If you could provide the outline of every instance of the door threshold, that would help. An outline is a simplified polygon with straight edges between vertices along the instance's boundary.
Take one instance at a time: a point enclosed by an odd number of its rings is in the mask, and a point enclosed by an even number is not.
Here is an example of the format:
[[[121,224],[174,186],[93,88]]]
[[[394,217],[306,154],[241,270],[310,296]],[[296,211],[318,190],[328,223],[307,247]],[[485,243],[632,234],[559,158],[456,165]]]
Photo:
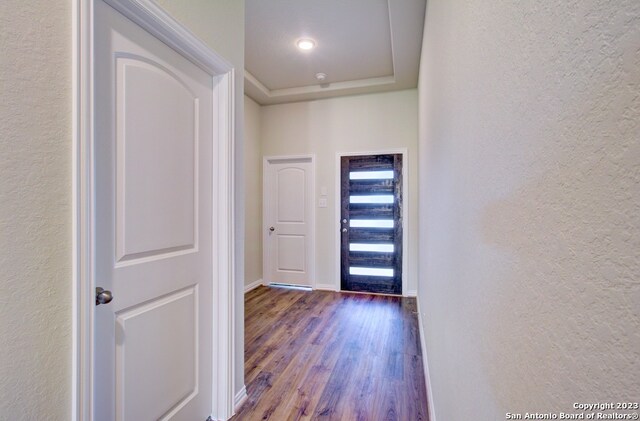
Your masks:
[[[380,296],[399,297],[405,297],[401,294],[383,293],[374,292],[358,291],[343,290],[338,291],[341,293],[359,294],[362,295],[376,295]]]
[[[313,291],[312,287],[308,286],[304,286],[296,285],[281,283],[271,283],[267,285],[271,287],[281,288],[294,289],[308,291]]]

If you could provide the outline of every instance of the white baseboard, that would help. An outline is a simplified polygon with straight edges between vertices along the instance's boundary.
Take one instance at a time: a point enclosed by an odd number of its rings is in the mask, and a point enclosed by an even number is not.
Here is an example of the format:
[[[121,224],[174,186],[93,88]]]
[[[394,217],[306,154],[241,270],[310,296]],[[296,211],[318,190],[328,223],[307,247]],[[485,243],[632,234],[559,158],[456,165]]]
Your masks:
[[[406,292],[406,297],[417,297],[417,290],[410,290]]]
[[[259,279],[245,286],[245,290],[244,292],[246,293],[264,284],[262,279]]]
[[[316,284],[314,289],[319,290],[338,291],[338,287],[337,289],[336,286],[331,284]]]
[[[234,402],[234,413],[236,413],[242,405],[246,401],[248,397],[247,393],[246,386],[242,386],[244,387],[235,395]]]
[[[420,338],[425,380],[427,390],[427,394],[429,417],[429,421],[436,421],[436,416],[434,406],[433,394],[429,370],[429,366],[428,362],[426,344],[423,323],[423,319],[420,304],[419,297],[416,301],[417,303],[417,307],[419,326],[419,334]]]

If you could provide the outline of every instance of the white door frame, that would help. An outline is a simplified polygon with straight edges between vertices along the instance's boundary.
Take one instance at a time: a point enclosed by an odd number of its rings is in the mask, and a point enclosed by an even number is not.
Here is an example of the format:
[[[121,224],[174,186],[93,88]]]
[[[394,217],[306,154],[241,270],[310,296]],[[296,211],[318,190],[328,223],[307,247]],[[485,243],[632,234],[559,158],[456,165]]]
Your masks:
[[[404,148],[361,152],[338,152],[336,155],[336,167],[335,190],[337,198],[335,201],[335,238],[334,238],[337,255],[335,270],[335,282],[334,287],[336,291],[340,291],[341,267],[341,230],[342,226],[340,220],[341,216],[341,158],[344,156],[353,156],[376,155],[401,154],[403,162],[402,167],[402,217],[403,221],[402,244],[403,249],[402,256],[402,296],[407,296],[407,289],[408,245],[409,190],[409,173],[408,150]]]
[[[316,195],[315,188],[315,176],[316,170],[315,165],[315,154],[308,154],[306,155],[278,156],[268,156],[263,158],[263,285],[268,285],[270,281],[271,262],[270,258],[269,249],[266,245],[268,240],[268,226],[270,226],[270,217],[269,213],[270,197],[266,194],[270,189],[270,183],[269,164],[276,161],[282,163],[288,162],[293,163],[307,161],[311,162],[311,173],[312,171],[311,187],[312,195],[308,200],[312,201],[311,205],[310,226],[311,224],[309,243],[310,250],[309,253],[310,258],[309,269],[311,289],[315,289],[315,280],[316,276],[315,271],[315,240],[316,236],[315,217],[315,199]]]
[[[212,160],[217,171],[213,181],[218,190],[218,196],[214,198],[213,225],[216,229],[212,241],[218,255],[211,258],[214,276],[212,300],[214,323],[218,331],[214,338],[218,345],[213,349],[213,375],[212,418],[227,420],[233,413],[234,321],[234,239],[233,235],[234,217],[233,193],[234,189],[234,107],[235,99],[233,66],[213,51],[160,7],[152,0],[73,0],[73,11],[73,213],[72,230],[73,240],[72,389],[72,421],[91,421],[93,410],[94,353],[93,346],[94,331],[95,287],[94,248],[95,228],[92,218],[95,194],[93,190],[94,153],[93,82],[93,13],[95,1],[103,1],[210,74],[214,88],[214,147]]]

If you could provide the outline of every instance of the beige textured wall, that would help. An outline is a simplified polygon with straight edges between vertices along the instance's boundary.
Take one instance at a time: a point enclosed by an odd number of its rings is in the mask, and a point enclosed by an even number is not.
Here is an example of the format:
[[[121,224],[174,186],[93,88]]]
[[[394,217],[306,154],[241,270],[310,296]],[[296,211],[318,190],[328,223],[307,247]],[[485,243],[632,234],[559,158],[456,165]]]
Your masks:
[[[262,252],[262,188],[262,153],[261,130],[261,106],[245,95],[244,99],[245,113],[245,141],[244,146],[245,168],[245,235],[244,239],[245,249],[245,286],[262,279]]]
[[[235,247],[235,341],[236,351],[234,372],[235,392],[240,391],[244,385],[244,223],[244,195],[239,187],[244,185],[244,105],[243,101],[244,93],[244,0],[156,0],[160,5],[179,21],[191,30],[214,50],[230,62],[235,68],[235,135],[236,139],[235,158],[235,224],[234,235],[236,240]]]
[[[72,41],[71,2],[3,0],[0,4],[0,84],[0,251],[0,420],[33,420],[37,419],[68,420],[71,415],[71,142]],[[242,151],[244,39],[244,2],[240,0],[201,1],[186,2],[164,1],[164,6],[239,69],[236,75],[236,132],[239,150]],[[242,388],[243,380],[243,284],[239,280],[236,333],[238,353],[236,360],[236,389]],[[243,196],[237,200],[237,238],[243,239]],[[243,280],[242,240],[237,243],[238,260],[237,276]],[[236,165],[242,183],[242,152]]]
[[[638,402],[640,379],[640,3],[636,0],[594,1],[478,2],[469,0],[429,0],[420,76],[420,277],[419,292],[437,420],[446,421],[505,419],[505,412],[572,412],[573,402]]]
[[[316,283],[323,288],[339,288],[336,270],[339,253],[336,249],[334,229],[339,218],[335,210],[339,194],[335,189],[336,167],[336,153],[341,152],[365,152],[404,148],[408,149],[408,162],[405,167],[409,172],[409,190],[404,199],[409,202],[408,241],[408,259],[407,290],[415,292],[417,281],[417,230],[410,228],[417,226],[417,89],[395,92],[344,97],[262,107],[262,129],[263,155],[270,156],[316,154],[316,202],[322,187],[327,187],[328,208],[316,208]]]
[[[71,411],[71,96],[71,2],[2,0],[0,7],[0,155],[0,420],[70,419]]]

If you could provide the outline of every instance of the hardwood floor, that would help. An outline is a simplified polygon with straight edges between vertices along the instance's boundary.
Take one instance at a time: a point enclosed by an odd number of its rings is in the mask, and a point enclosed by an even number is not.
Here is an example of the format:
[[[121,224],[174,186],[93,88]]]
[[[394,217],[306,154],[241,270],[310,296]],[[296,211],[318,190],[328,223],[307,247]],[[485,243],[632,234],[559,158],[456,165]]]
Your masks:
[[[420,345],[415,299],[385,296],[317,291],[306,291],[262,286],[248,293],[245,298],[245,381],[249,398],[231,420],[322,420],[363,421],[394,420],[403,421],[428,420],[426,392]]]

